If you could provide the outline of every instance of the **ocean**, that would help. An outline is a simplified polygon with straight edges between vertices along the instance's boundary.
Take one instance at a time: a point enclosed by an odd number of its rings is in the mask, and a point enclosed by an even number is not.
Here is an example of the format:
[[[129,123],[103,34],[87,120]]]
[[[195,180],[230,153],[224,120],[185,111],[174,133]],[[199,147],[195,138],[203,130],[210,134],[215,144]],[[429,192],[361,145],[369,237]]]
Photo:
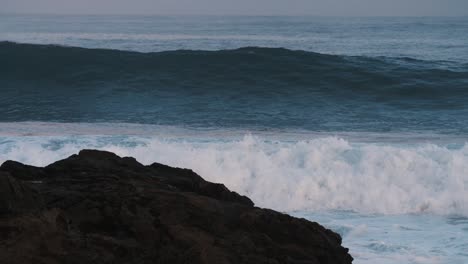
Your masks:
[[[43,166],[87,148],[108,150],[124,156],[132,156],[144,164],[158,162],[173,166],[190,168],[208,180],[225,184],[228,188],[250,197],[258,206],[270,208],[318,222],[340,233],[356,263],[468,263],[468,17],[270,17],[212,16],[98,16],[0,15],[0,163],[10,159],[33,165]]]

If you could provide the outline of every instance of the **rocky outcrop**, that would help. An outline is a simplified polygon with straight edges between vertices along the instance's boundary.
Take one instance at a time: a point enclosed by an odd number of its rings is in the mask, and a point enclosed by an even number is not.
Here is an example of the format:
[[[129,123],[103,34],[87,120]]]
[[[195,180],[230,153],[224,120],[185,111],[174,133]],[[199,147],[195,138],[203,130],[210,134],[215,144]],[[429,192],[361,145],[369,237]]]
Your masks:
[[[190,170],[174,168],[155,163],[145,167],[132,158],[121,158],[113,153],[89,150],[84,150],[77,154],[43,168],[33,167],[10,161],[4,163],[0,168],[0,256],[2,263],[68,263],[72,264],[97,263],[244,263],[328,263],[339,264],[353,262],[347,249],[342,247],[340,236],[316,223],[296,218],[270,210],[255,207],[250,199],[229,190],[223,185],[207,182]]]
[[[19,180],[13,177],[9,174],[0,171],[0,216],[9,216],[37,210],[40,210],[42,206],[41,202],[41,198],[39,194],[33,189],[24,184]]]

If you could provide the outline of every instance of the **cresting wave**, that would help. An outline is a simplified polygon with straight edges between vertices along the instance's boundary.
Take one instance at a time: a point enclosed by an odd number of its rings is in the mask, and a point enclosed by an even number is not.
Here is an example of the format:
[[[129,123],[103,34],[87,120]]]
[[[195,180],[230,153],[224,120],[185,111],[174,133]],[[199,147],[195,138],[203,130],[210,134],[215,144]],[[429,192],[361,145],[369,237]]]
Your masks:
[[[425,131],[464,136],[468,131],[468,105],[468,65],[453,62],[435,61],[424,61],[407,58],[366,57],[329,55],[276,48],[259,48],[252,47],[233,50],[209,51],[190,51],[184,50],[153,53],[140,53],[136,52],[0,42],[0,92],[0,122],[12,122],[27,121],[92,123],[97,122],[132,123],[209,128],[215,127],[266,129],[305,129],[311,131],[343,131],[404,132]]]
[[[239,89],[249,92],[276,93],[280,95],[290,91],[322,93],[332,96],[367,96],[375,100],[415,99],[447,98],[468,94],[466,87],[468,83],[468,65],[441,61],[424,61],[408,58],[367,57],[328,55],[303,51],[296,51],[280,48],[247,47],[234,50],[208,51],[194,51],[184,50],[150,53],[142,53],[126,51],[82,48],[51,45],[20,44],[9,42],[0,42],[0,55],[2,59],[0,66],[1,83],[6,87],[29,86],[38,90],[57,86],[63,89],[87,89],[100,88],[111,85],[133,92],[141,92],[155,90],[165,91],[180,90],[198,93]]]
[[[421,143],[410,145],[396,144],[355,143],[336,137],[326,137],[290,142],[278,140],[268,140],[257,136],[247,135],[238,140],[227,140],[222,138],[207,140],[197,140],[192,138],[166,139],[161,137],[129,136],[28,136],[0,136],[0,163],[10,159],[33,165],[45,165],[73,154],[84,148],[92,148],[108,150],[123,156],[132,156],[144,164],[159,162],[173,166],[191,168],[208,180],[226,184],[229,188],[251,197],[257,205],[285,211],[350,210],[362,213],[388,214],[429,213],[445,215],[451,214],[468,216],[468,145],[464,144],[442,146],[428,143]]]

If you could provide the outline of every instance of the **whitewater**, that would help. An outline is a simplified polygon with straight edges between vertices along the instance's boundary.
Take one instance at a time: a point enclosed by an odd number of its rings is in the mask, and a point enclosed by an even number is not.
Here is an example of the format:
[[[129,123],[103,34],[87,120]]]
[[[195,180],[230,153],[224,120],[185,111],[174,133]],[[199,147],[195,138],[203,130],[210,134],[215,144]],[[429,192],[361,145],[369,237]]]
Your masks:
[[[144,164],[159,163],[191,169],[207,180],[225,184],[228,188],[250,197],[257,206],[270,208],[318,222],[338,232],[358,264],[371,263],[463,264],[468,262],[468,41],[468,20],[464,18],[396,18],[222,17],[42,16],[1,15],[0,21],[0,163],[11,160],[41,167],[76,153],[83,148],[111,151],[121,156],[132,156]]]
[[[190,168],[208,180],[225,184],[228,188],[248,196],[260,207],[271,208],[319,222],[340,233],[356,259],[354,263],[464,263],[468,249],[468,198],[467,194],[468,174],[468,145],[464,138],[454,138],[437,135],[394,135],[370,133],[338,133],[333,136],[322,133],[308,133],[304,131],[283,132],[196,130],[150,125],[120,124],[22,123],[4,123],[0,128],[0,163],[10,159],[37,166],[43,166],[76,153],[82,149],[98,149],[111,151],[122,156],[132,156],[145,165],[158,162],[177,167]]]
[[[156,161],[173,166],[192,169],[210,181],[225,183],[230,188],[250,197],[260,206],[286,211],[347,210],[364,213],[391,214],[404,214],[431,213],[435,214],[468,216],[468,198],[466,194],[468,181],[468,143],[449,144],[424,142],[424,138],[420,138],[421,143],[387,143],[383,141],[361,143],[356,135],[327,136],[318,134],[312,135],[301,132],[287,134],[231,131],[197,131],[151,126],[139,126],[124,124],[78,124],[18,123],[9,125],[9,129],[0,129],[0,163],[8,158],[36,166],[44,166],[75,153],[84,148],[108,150],[122,156],[131,156],[148,165]],[[115,134],[93,136],[92,131],[102,133],[107,130]],[[16,127],[21,127],[22,134],[12,134]],[[379,135],[358,135],[368,139]],[[115,135],[117,128],[121,127],[121,135]],[[57,126],[62,128],[61,132],[57,131]]]

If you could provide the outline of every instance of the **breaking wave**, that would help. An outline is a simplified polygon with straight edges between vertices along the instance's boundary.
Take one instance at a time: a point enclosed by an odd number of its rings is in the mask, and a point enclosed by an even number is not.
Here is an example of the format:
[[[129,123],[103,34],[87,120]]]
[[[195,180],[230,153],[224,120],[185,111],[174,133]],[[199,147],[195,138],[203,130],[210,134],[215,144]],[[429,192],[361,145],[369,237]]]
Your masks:
[[[83,135],[71,136],[10,136],[0,137],[0,163],[10,159],[33,165],[45,165],[73,154],[84,148],[94,148],[112,151],[122,156],[132,156],[144,164],[159,162],[173,166],[191,168],[208,180],[223,183],[233,190],[251,197],[258,206],[272,208],[289,212],[299,210],[349,210],[365,213],[390,214],[423,213],[468,215],[468,145],[463,143],[452,145],[438,145],[429,143],[407,144],[364,143],[353,142],[339,137],[318,137],[307,140],[291,141],[273,140],[262,136],[246,135],[238,139],[213,138],[206,140],[187,137],[183,138],[167,138],[156,136],[87,136]]]

